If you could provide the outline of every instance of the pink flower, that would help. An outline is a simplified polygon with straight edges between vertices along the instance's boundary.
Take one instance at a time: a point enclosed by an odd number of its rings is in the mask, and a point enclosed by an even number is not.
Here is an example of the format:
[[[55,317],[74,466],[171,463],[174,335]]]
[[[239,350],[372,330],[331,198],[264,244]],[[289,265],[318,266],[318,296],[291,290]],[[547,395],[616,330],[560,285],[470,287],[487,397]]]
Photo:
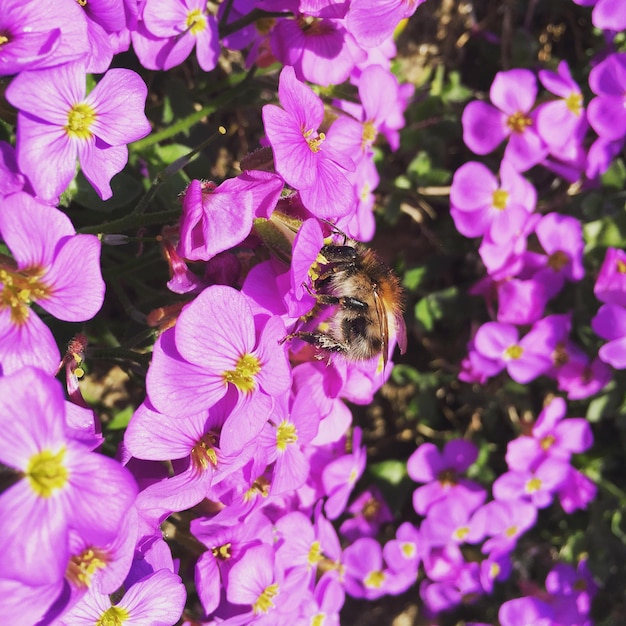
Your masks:
[[[195,47],[198,63],[204,71],[210,71],[216,66],[220,51],[217,23],[216,18],[207,12],[207,3],[202,0],[147,0],[144,5],[142,14],[143,20],[142,28],[133,34],[133,42],[143,65],[150,69],[168,70],[182,63]]]
[[[263,110],[263,120],[268,139],[273,149],[276,170],[290,186],[298,190],[304,206],[320,218],[342,217],[352,210],[355,202],[355,191],[342,170],[354,170],[354,163],[349,156],[336,149],[332,139],[332,127],[327,135],[317,131],[324,118],[324,106],[322,100],[296,78],[293,68],[285,67],[281,72],[278,91],[282,109],[275,105],[264,105]]]
[[[284,184],[277,175],[259,171],[245,171],[237,177],[228,179],[218,186],[193,179],[185,191],[183,202],[183,213],[181,217],[180,240],[177,249],[178,253],[188,260],[209,260],[219,253],[227,250],[241,243],[251,232],[254,216],[266,216],[272,213]]]
[[[118,68],[109,70],[88,96],[86,95],[84,63],[76,62],[58,67],[19,74],[6,90],[6,98],[19,110],[17,132],[17,159],[21,170],[28,178],[37,194],[44,199],[55,201],[74,177],[78,158],[85,176],[103,200],[112,197],[110,179],[125,166],[128,154],[126,145],[147,135],[151,128],[144,114],[144,107],[147,89],[142,79],[134,71]],[[41,156],[45,154],[46,166],[42,167]]]
[[[221,433],[220,446],[228,455],[240,449],[259,434],[270,414],[274,398],[286,393],[292,382],[284,346],[278,343],[287,333],[280,318],[262,319],[254,318],[247,297],[230,287],[215,285],[204,290],[180,315],[174,329],[163,334],[155,347],[153,359],[147,377],[148,398],[160,412],[174,416],[190,413],[201,413],[212,406],[228,393],[234,393],[240,404],[227,418]]]
[[[368,0],[354,0],[350,3],[350,7],[346,20],[349,31],[354,35],[358,43],[368,48],[376,47],[390,37],[400,21],[411,16],[424,0],[378,0],[374,4]]]
[[[503,156],[519,171],[524,171],[543,160],[549,151],[536,131],[535,115],[530,113],[535,101],[537,90],[535,76],[527,69],[514,69],[496,74],[490,90],[490,99],[495,106],[479,101],[469,102],[462,115],[463,137],[466,144],[473,152],[481,155],[490,153],[505,139],[509,140]]]
[[[114,460],[91,451],[81,443],[73,440],[66,434],[66,405],[60,384],[39,370],[26,366],[14,375],[0,377],[0,424],[3,434],[0,446],[0,462],[17,471],[18,480],[1,494],[1,508],[12,514],[0,516],[0,550],[3,555],[3,575],[34,585],[53,583],[63,580],[69,557],[69,531],[76,530],[89,544],[100,545],[113,539],[136,494],[136,486],[130,473]]]
[[[0,236],[13,254],[14,262],[6,258],[0,261],[0,364],[4,375],[18,370],[25,364],[33,364],[53,374],[59,365],[60,357],[53,335],[29,305],[35,303],[58,319],[71,322],[88,320],[96,314],[102,305],[105,289],[100,270],[100,241],[93,235],[76,235],[68,217],[53,207],[41,203],[20,191],[5,198],[0,209]]]
[[[524,221],[526,216],[535,209],[537,195],[533,186],[505,159],[500,166],[500,183],[487,167],[478,162],[467,162],[455,172],[450,192],[451,214],[460,233],[468,237],[481,236],[488,232],[491,239],[500,243],[507,241],[515,234],[520,220]],[[523,212],[519,219],[513,219],[511,215],[519,211]]]
[[[516,382],[524,384],[544,373],[551,367],[551,351],[542,334],[532,330],[520,340],[517,328],[511,325],[494,322],[487,322],[478,331],[475,338],[475,349],[484,357],[499,362],[501,368],[506,367],[509,374]]]
[[[277,59],[287,66],[293,66],[297,78],[301,81],[308,81],[324,86],[341,83],[348,79],[357,62],[363,61],[366,57],[365,52],[358,46],[353,37],[338,20],[300,16],[295,19],[283,19],[277,23],[271,34],[272,50]]]
[[[579,136],[581,126],[586,127],[586,119],[583,98],[580,87],[572,78],[566,61],[561,61],[558,66],[557,73],[546,70],[539,71],[539,79],[547,90],[561,98],[541,105],[537,110],[537,130],[541,138],[552,148],[561,148],[566,145],[571,138]]]

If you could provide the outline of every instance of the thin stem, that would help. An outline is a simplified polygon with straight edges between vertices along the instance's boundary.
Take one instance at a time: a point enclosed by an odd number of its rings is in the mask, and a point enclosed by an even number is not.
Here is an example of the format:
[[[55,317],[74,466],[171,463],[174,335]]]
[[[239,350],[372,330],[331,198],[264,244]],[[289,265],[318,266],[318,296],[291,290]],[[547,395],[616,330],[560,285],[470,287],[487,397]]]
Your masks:
[[[249,88],[251,80],[257,70],[255,65],[248,72],[231,76],[218,87],[228,89],[223,93],[213,98],[211,102],[198,111],[195,112],[156,133],[152,133],[146,137],[129,145],[129,149],[134,152],[140,152],[144,150],[148,147],[159,143],[165,139],[169,139],[180,133],[187,131],[194,125],[210,115],[236,97],[244,92]]]
[[[94,234],[117,233],[138,228],[142,226],[172,222],[179,219],[182,210],[178,208],[170,210],[144,214],[138,214],[132,213],[122,218],[103,224],[81,228],[78,232],[85,234]]]

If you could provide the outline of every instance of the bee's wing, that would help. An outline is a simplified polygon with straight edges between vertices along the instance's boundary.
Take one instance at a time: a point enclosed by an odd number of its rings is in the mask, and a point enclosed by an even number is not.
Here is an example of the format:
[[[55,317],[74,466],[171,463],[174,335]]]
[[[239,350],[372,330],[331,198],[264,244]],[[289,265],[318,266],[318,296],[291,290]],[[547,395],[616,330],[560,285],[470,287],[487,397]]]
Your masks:
[[[374,299],[379,327],[382,339],[382,346],[383,362],[384,364],[383,371],[386,367],[389,355],[389,334],[388,321],[386,309],[383,299],[381,298],[376,289],[374,289]]]
[[[400,311],[395,317],[395,327],[396,341],[399,347],[401,355],[405,353],[407,348],[407,337],[406,324],[403,316]]]

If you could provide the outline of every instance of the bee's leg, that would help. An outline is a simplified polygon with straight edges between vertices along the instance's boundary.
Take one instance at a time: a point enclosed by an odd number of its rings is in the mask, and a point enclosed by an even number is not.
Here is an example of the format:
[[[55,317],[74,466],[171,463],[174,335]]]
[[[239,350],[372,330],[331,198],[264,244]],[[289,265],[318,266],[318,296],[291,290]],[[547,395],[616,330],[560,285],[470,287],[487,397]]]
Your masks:
[[[347,353],[347,346],[337,340],[329,334],[318,331],[316,332],[311,332],[302,331],[292,333],[286,336],[281,342],[289,341],[296,338],[306,342],[316,347],[329,352],[343,353]]]
[[[344,309],[347,309],[361,312],[368,310],[368,305],[357,298],[344,296],[345,297],[339,297],[327,294],[312,294],[316,299],[318,304],[323,305],[337,305]]]

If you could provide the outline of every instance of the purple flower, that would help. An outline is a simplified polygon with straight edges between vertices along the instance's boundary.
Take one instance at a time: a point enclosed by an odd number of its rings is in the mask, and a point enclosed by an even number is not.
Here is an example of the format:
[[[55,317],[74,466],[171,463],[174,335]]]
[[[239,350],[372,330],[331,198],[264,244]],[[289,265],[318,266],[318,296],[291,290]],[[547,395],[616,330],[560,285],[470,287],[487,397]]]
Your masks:
[[[481,155],[490,153],[503,141],[508,138],[508,143],[503,156],[519,171],[525,171],[542,160],[548,154],[548,148],[537,133],[535,115],[530,112],[534,104],[537,93],[536,79],[533,73],[524,69],[514,69],[496,74],[490,90],[490,99],[495,106],[479,101],[470,102],[466,107],[462,116],[464,142],[474,152]]]
[[[420,534],[429,547],[438,547],[453,543],[459,544],[468,543],[476,543],[482,539],[479,528],[474,528],[470,520],[474,509],[465,501],[448,498],[433,504],[428,510],[427,516],[420,527]]]
[[[410,570],[416,577],[418,568],[424,553],[424,544],[419,529],[408,522],[404,522],[398,528],[394,539],[389,540],[383,547],[383,554],[385,561],[390,569],[395,571],[404,570]]]
[[[563,509],[566,513],[571,513],[577,510],[584,510],[591,501],[595,498],[597,491],[596,485],[582,473],[572,467],[569,467],[567,475],[557,494],[561,505]]]
[[[538,76],[544,87],[553,94],[561,97],[557,100],[540,105],[537,110],[537,130],[540,136],[551,148],[562,149],[572,137],[580,137],[580,128],[586,126],[586,120],[582,94],[579,85],[573,80],[566,61],[560,61],[556,73],[548,70],[540,70]]]
[[[171,626],[177,623],[184,608],[186,597],[186,591],[180,577],[167,569],[160,569],[133,584],[116,604],[112,604],[109,595],[91,589],[77,605],[57,622],[61,626],[85,626],[89,624],[113,622],[122,620],[130,624],[151,624],[151,626]]]
[[[544,266],[536,272],[534,276],[548,287],[550,297],[558,293],[566,280],[571,281],[580,281],[584,276],[584,269],[582,261],[584,245],[581,222],[576,218],[556,213],[549,213],[542,217],[535,227],[535,232],[547,256],[542,258],[536,256],[534,261]]]
[[[263,110],[263,120],[268,139],[273,149],[276,170],[290,186],[298,190],[304,206],[317,216],[325,218],[344,216],[352,210],[355,200],[355,191],[342,170],[354,170],[354,164],[351,158],[337,149],[332,141],[332,127],[328,134],[317,132],[324,116],[324,106],[322,100],[296,78],[293,68],[285,67],[280,74],[278,94],[282,109],[275,105],[264,105]]]
[[[277,23],[271,34],[272,50],[277,59],[287,66],[292,66],[299,81],[307,81],[324,86],[339,84],[348,79],[357,62],[365,61],[366,54],[357,44],[352,36],[339,20],[300,16],[295,19],[283,19]]]
[[[477,237],[488,233],[494,241],[503,242],[508,241],[516,232],[519,220],[510,218],[512,213],[522,211],[521,221],[535,209],[537,195],[534,187],[522,176],[513,167],[507,160],[503,160],[500,169],[500,183],[486,166],[477,162],[467,162],[455,172],[450,192],[451,212],[457,230],[467,237]]]
[[[456,500],[465,502],[472,511],[483,503],[486,496],[485,490],[477,483],[461,476],[475,461],[479,452],[474,444],[465,440],[453,440],[446,443],[441,453],[433,443],[423,443],[412,454],[407,463],[407,473],[412,480],[426,484],[416,489],[413,495],[413,506],[416,512],[422,515],[426,515],[430,507],[437,502],[448,500]]]
[[[277,175],[265,172],[247,171],[237,177],[228,179],[218,186],[192,179],[184,194],[180,230],[180,239],[177,249],[180,255],[189,260],[209,260],[219,253],[227,250],[241,243],[251,232],[254,216],[270,214],[279,198],[283,185],[282,181]]]
[[[592,90],[597,96],[588,104],[588,115],[589,123],[602,139],[611,141],[622,140],[626,134],[626,53],[610,55],[590,71],[589,83]]]
[[[552,626],[554,622],[552,621],[553,615],[552,609],[548,604],[537,598],[533,597],[524,597],[505,602],[500,608],[498,614],[498,618],[502,626]]]
[[[616,369],[626,369],[626,309],[614,304],[606,304],[601,306],[598,312],[592,320],[591,325],[594,332],[602,338],[609,341],[599,349],[598,355],[601,360],[610,365]]]
[[[501,368],[506,368],[512,379],[521,384],[527,383],[544,373],[551,367],[551,351],[547,345],[542,333],[531,330],[520,340],[517,328],[511,325],[497,322],[486,322],[477,332],[475,339],[475,349],[484,357],[499,362]]]
[[[268,545],[259,545],[248,548],[244,555],[230,570],[226,587],[226,593],[228,601],[237,605],[250,606],[250,611],[238,616],[242,621],[236,622],[249,624],[260,623],[266,625],[281,623],[281,614],[289,614],[298,600],[295,589],[290,589],[290,581],[285,578],[282,570],[275,561],[274,549]]]
[[[382,549],[378,541],[372,538],[360,538],[345,549],[343,562],[345,570],[345,589],[351,596],[371,600],[381,597],[386,594],[400,593],[416,581],[412,573],[403,571],[395,572],[384,566]]]
[[[343,522],[338,531],[349,541],[353,541],[360,537],[376,537],[383,524],[393,521],[393,516],[388,506],[379,490],[374,486],[368,488],[354,500],[347,510],[352,516]]]
[[[156,518],[161,515],[188,509],[210,495],[211,488],[247,463],[255,449],[251,446],[232,455],[225,455],[219,447],[220,432],[232,409],[226,401],[220,401],[205,412],[173,417],[156,412],[148,403],[142,404],[133,415],[125,433],[124,442],[126,450],[136,458],[155,461],[175,461],[175,475],[147,486],[138,496],[138,505],[150,511],[150,515]]]
[[[126,145],[147,135],[151,128],[144,114],[144,108],[147,90],[143,80],[133,71],[121,68],[110,69],[90,93],[86,96],[84,63],[76,62],[54,68],[19,74],[7,88],[6,97],[19,110],[17,130],[17,159],[21,170],[28,178],[37,194],[47,200],[56,200],[74,177],[77,158],[85,176],[103,200],[111,197],[110,179],[125,166],[128,154]],[[45,155],[47,167],[42,167],[40,155]]]
[[[514,470],[504,473],[496,479],[493,485],[493,495],[496,500],[514,500],[527,497],[536,508],[544,508],[550,505],[554,494],[564,483],[567,478],[570,467],[567,461],[553,457],[548,457],[532,467],[522,470]]]
[[[195,47],[199,66],[205,71],[210,71],[216,66],[220,51],[217,22],[216,18],[207,12],[207,4],[202,0],[146,0],[142,15],[147,45],[139,46],[138,55],[143,65],[150,69],[168,70],[182,63]],[[133,41],[142,35],[143,29],[133,34]]]
[[[215,285],[204,290],[180,315],[174,329],[163,334],[155,347],[153,360],[147,376],[148,398],[159,411],[174,416],[186,413],[202,413],[231,391],[239,400],[239,405],[228,417],[223,427],[220,440],[221,448],[228,454],[240,449],[260,433],[270,413],[274,397],[280,396],[290,388],[291,377],[284,346],[278,344],[286,331],[280,318],[262,319],[254,318],[247,297],[230,287]]]
[[[74,529],[88,542],[98,546],[113,539],[136,494],[136,487],[131,475],[114,460],[92,452],[82,444],[67,437],[65,430],[65,402],[60,384],[39,370],[27,366],[17,373],[0,378],[0,424],[3,434],[0,446],[0,461],[18,472],[19,479],[0,496],[2,508],[12,513],[0,517],[0,536],[4,576],[36,585],[58,582],[63,579],[69,558],[69,532]]]
[[[596,280],[594,287],[594,293],[598,300],[607,304],[613,304],[622,306],[626,306],[626,252],[617,248],[608,248],[601,268]]]
[[[9,76],[25,70],[41,69],[59,65],[85,57],[91,50],[84,13],[74,0],[62,0],[56,5],[38,3],[34,0],[3,0],[0,15],[0,76]]]
[[[346,19],[348,29],[354,36],[359,44],[367,48],[372,48],[380,45],[388,38],[392,36],[394,30],[400,21],[411,16],[424,0],[379,0],[373,4],[367,0],[352,0]]]
[[[508,500],[493,500],[478,509],[472,516],[471,525],[477,540],[488,537],[482,548],[482,552],[486,554],[496,554],[507,553],[514,549],[518,538],[535,524],[537,516],[537,508],[530,503],[521,499],[510,499]]]
[[[322,473],[322,480],[325,492],[328,496],[325,506],[325,512],[327,517],[332,520],[336,519],[344,510],[348,499],[356,483],[363,473],[366,465],[366,449],[360,445],[362,434],[360,428],[355,428],[353,433],[352,448],[352,453],[340,457],[332,461],[325,466]]]
[[[506,461],[510,469],[524,470],[537,464],[546,458],[552,457],[566,461],[570,460],[572,454],[581,453],[588,449],[593,443],[593,437],[589,423],[583,418],[570,418],[563,421],[568,407],[562,398],[556,397],[542,410],[532,428],[531,436],[522,436],[510,442],[507,447]]]
[[[266,451],[268,464],[274,463],[271,491],[272,495],[285,493],[299,488],[306,482],[310,471],[310,466],[302,448],[311,442],[317,433],[320,417],[317,407],[310,400],[307,392],[301,392],[296,395],[290,410],[280,406],[280,400],[276,403],[272,417],[272,423],[267,425],[258,438],[258,446]]]
[[[99,260],[101,245],[96,236],[76,234],[68,217],[53,207],[40,203],[25,193],[19,192],[4,198],[0,212],[0,236],[11,252],[14,260],[7,257],[0,261],[0,364],[4,375],[19,370],[25,363],[36,365],[53,374],[59,366],[60,356],[52,334],[30,307],[34,302],[58,319],[71,322],[88,320],[97,313],[103,303],[105,287],[101,274]]]
[[[626,15],[624,14],[622,0],[573,0],[578,4],[584,6],[594,6],[592,13],[592,21],[593,25],[600,29],[619,32],[626,29]]]
[[[0,199],[5,196],[23,190],[25,181],[24,176],[20,173],[15,156],[15,150],[11,145],[3,141],[0,141]]]

